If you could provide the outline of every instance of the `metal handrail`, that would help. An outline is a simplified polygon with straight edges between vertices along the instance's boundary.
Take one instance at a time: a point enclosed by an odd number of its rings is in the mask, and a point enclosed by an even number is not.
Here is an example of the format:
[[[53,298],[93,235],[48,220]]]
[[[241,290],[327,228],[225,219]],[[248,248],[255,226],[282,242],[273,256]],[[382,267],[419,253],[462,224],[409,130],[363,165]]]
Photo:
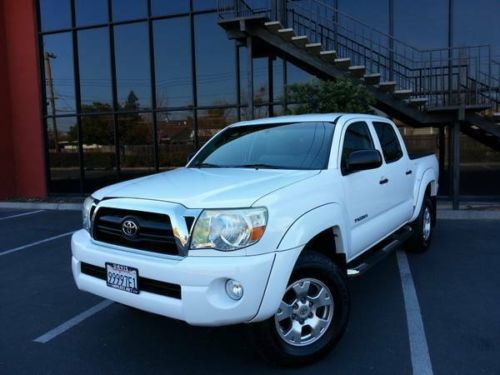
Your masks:
[[[352,65],[364,65],[368,73],[380,73],[381,79],[395,81],[399,89],[412,89],[414,96],[427,98],[427,107],[442,107],[463,105],[490,105],[493,110],[498,110],[500,71],[500,64],[492,59],[489,45],[428,49],[418,49],[351,16],[320,0],[218,0],[219,17],[224,19],[246,17],[260,15],[272,20],[279,20],[284,26],[293,28],[298,35],[307,35],[310,41],[322,43],[324,49],[337,51],[338,56],[351,58]]]

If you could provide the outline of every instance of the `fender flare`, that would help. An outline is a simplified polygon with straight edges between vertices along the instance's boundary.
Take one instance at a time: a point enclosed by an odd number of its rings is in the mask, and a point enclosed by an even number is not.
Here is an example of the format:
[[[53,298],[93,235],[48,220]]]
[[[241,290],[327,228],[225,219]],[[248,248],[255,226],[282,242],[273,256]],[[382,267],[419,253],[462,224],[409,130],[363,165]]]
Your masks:
[[[343,208],[340,204],[331,202],[314,208],[306,212],[296,219],[285,232],[278,245],[277,250],[281,251],[306,245],[310,240],[320,233],[330,228],[335,228],[336,242],[336,246],[337,252],[345,253],[349,246],[348,239],[344,234],[347,233],[345,219],[346,215]]]
[[[421,207],[425,194],[427,186],[431,183],[431,196],[435,196],[437,193],[437,182],[436,184],[437,177],[435,172],[432,168],[428,168],[430,169],[425,170],[423,174],[422,178],[416,187],[415,196],[416,198],[414,202],[414,212],[410,220],[410,222],[415,220],[419,213],[419,208]]]
[[[264,295],[258,312],[251,322],[255,322],[264,320],[272,316],[278,309],[289,280],[298,258],[302,252],[305,245],[313,238],[320,233],[331,228],[335,228],[336,252],[346,252],[347,246],[345,233],[345,215],[341,206],[336,203],[328,203],[306,212],[291,224],[283,236],[278,246],[275,259]]]

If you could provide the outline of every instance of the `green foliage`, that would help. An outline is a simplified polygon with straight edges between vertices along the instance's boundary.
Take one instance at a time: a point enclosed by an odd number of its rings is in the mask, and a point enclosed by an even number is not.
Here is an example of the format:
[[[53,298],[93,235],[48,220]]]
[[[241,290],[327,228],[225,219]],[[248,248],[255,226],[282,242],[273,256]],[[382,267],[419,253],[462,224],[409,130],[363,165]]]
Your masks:
[[[342,112],[355,113],[367,113],[371,112],[370,106],[375,103],[375,99],[363,85],[355,85],[350,81],[346,79],[338,79],[335,81],[315,81],[307,83],[294,84],[289,86],[287,91],[289,103],[294,103],[289,111],[293,114],[320,113]]]

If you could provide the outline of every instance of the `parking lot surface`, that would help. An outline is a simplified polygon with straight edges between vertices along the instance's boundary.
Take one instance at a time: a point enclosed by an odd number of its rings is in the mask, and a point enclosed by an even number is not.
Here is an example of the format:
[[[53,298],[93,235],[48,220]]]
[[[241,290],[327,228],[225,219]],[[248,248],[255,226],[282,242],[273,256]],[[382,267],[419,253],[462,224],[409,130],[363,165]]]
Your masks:
[[[70,267],[70,233],[82,227],[80,213],[76,211],[0,210],[0,374],[151,374],[257,373],[411,374],[418,365],[418,358],[413,355],[416,344],[408,329],[409,315],[396,254],[376,266],[361,278],[349,281],[352,295],[352,311],[347,331],[335,350],[319,363],[300,369],[282,369],[270,366],[261,360],[248,337],[245,325],[214,328],[191,327],[185,323],[133,310],[115,303],[103,303],[100,298],[78,291],[73,282]],[[423,324],[423,335],[433,374],[500,374],[500,221],[439,220],[429,252],[422,254],[408,254],[408,260],[420,312],[416,311]]]

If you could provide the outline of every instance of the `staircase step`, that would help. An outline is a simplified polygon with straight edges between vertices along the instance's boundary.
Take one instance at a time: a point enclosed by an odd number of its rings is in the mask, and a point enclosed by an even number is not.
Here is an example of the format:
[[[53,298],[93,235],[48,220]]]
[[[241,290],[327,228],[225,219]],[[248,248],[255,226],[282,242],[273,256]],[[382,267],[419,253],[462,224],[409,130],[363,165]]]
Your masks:
[[[301,36],[295,36],[291,38],[292,43],[293,43],[297,46],[303,48],[305,48],[306,45],[309,44],[309,40],[307,36],[303,35]]]
[[[350,67],[351,63],[351,59],[349,58],[336,58],[334,61],[336,66],[340,69],[347,69]]]
[[[428,98],[422,97],[414,97],[416,98],[411,98],[407,100],[409,104],[410,104],[418,106],[425,105],[428,100]]]
[[[310,52],[314,54],[318,54],[320,53],[322,48],[322,44],[320,43],[309,43],[305,45],[305,48]]]
[[[270,22],[265,22],[265,24],[264,24],[267,29],[273,32],[277,32],[282,29],[283,29],[283,26],[280,21],[268,21]]]
[[[369,84],[370,85],[376,85],[380,82],[381,74],[379,73],[374,73],[370,74],[365,74],[364,77],[365,83]]]
[[[284,39],[289,41],[293,40],[292,39],[295,35],[294,29],[292,28],[284,28],[278,30],[278,34]]]
[[[349,69],[350,73],[354,76],[360,78],[365,74],[366,68],[364,65],[356,65],[354,66],[350,66]]]
[[[394,92],[396,84],[396,82],[394,81],[381,81],[378,86],[382,91],[389,92]]]
[[[413,91],[414,90],[408,89],[398,89],[400,90],[395,90],[393,93],[393,95],[399,99],[403,99],[407,98],[412,95]]]
[[[336,51],[332,50],[327,50],[329,51],[321,51],[320,53],[320,57],[324,60],[328,62],[334,62],[336,58]]]

